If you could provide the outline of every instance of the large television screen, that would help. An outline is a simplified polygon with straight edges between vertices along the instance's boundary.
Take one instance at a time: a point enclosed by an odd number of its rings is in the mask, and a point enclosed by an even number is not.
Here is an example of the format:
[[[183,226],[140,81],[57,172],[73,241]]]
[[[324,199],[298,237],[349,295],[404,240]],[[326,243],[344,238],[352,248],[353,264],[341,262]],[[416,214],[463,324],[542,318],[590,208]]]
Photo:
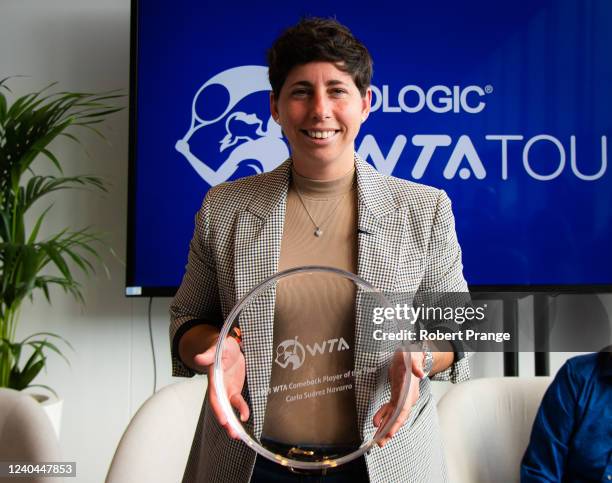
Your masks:
[[[458,235],[463,251],[464,275],[473,290],[608,290],[612,285],[612,175],[608,166],[608,140],[612,123],[612,1],[516,0],[456,2],[377,2],[367,5],[341,0],[316,8],[309,2],[210,2],[187,1],[171,5],[160,0],[133,1],[128,265],[126,295],[173,295],[183,276],[196,213],[208,188],[219,183],[273,169],[289,156],[289,147],[269,113],[266,50],[281,31],[305,16],[336,17],[367,45],[374,59],[372,112],[356,140],[357,152],[380,172],[445,189],[452,201]]]

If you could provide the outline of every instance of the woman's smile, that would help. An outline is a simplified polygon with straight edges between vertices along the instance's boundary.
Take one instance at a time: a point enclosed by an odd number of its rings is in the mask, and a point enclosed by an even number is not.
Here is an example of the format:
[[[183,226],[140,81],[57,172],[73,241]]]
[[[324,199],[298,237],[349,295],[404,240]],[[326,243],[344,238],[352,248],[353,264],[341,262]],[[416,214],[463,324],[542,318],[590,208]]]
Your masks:
[[[322,130],[320,129],[303,129],[300,131],[314,141],[323,141],[330,140],[341,130],[327,129]]]

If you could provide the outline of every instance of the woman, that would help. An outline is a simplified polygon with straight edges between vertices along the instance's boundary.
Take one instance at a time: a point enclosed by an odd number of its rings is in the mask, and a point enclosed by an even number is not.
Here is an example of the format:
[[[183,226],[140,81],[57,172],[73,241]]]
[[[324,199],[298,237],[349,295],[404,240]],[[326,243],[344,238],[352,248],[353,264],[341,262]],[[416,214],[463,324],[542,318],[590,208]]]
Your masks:
[[[217,186],[209,191],[197,216],[186,274],[171,307],[171,338],[174,376],[210,372],[221,323],[239,298],[264,279],[280,270],[301,265],[327,265],[354,272],[381,290],[400,292],[467,292],[462,272],[461,257],[449,199],[442,191],[379,174],[355,154],[355,139],[370,110],[372,63],[368,50],[343,26],[334,20],[306,19],[284,32],[275,42],[268,53],[271,113],[289,142],[292,157],[274,171]],[[426,351],[413,357],[413,374],[422,380],[412,386],[410,398],[403,409],[402,416],[376,450],[322,478],[326,481],[439,481],[446,478],[428,375],[455,382],[469,378],[467,362],[461,353]],[[287,469],[260,458],[235,437],[220,409],[213,389],[210,383],[185,474],[185,481],[319,481],[317,476],[294,475]],[[229,342],[227,357],[233,364],[228,373],[228,396],[243,420],[263,420],[262,436],[275,440],[286,435],[272,422],[275,413],[254,395],[247,403],[240,393],[245,380],[244,359],[238,343]],[[275,372],[268,360],[254,366],[253,381]],[[390,407],[379,401],[372,423],[378,426]],[[280,329],[275,323],[274,332],[257,335],[271,345]],[[245,344],[245,357],[257,357],[256,349]],[[277,316],[284,308],[271,307]],[[333,429],[331,438],[346,425]],[[277,302],[285,299],[277,292]],[[338,330],[352,331],[348,325]]]

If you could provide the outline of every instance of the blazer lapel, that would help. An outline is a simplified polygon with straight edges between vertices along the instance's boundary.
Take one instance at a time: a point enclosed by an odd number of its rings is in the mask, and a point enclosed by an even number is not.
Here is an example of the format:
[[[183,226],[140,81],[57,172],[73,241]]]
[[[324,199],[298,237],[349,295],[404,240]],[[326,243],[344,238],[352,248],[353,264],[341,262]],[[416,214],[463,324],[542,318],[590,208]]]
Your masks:
[[[394,292],[400,255],[401,243],[404,238],[405,224],[383,176],[356,155],[356,162],[358,193],[358,275],[367,281],[377,289],[387,293]],[[371,336],[372,332],[371,304],[361,304],[358,299],[356,310],[356,331],[354,361],[356,373],[355,383],[358,423],[364,438],[368,439],[373,436],[375,429],[372,424],[373,415],[385,401],[377,389],[384,387],[377,384],[381,378],[386,378],[386,374],[381,374],[379,370],[373,372],[367,369],[382,367],[389,356],[380,351],[375,350]]]
[[[240,300],[251,290],[264,280],[277,272],[279,261],[291,162],[289,160],[268,174],[246,211],[240,213],[237,220],[234,257],[235,261],[234,273],[236,292],[236,300]],[[273,327],[274,319],[275,289],[274,287],[255,297],[255,301],[242,311],[239,322],[243,335],[243,348],[247,365],[246,370],[252,416],[251,421],[256,438],[260,437],[262,429],[272,364]]]

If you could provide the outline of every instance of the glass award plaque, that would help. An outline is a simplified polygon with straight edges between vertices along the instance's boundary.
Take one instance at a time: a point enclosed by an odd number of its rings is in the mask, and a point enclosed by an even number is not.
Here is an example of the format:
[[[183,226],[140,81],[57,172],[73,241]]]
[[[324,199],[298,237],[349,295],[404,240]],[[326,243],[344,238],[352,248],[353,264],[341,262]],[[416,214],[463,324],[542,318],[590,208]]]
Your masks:
[[[215,396],[215,409],[225,417],[227,430],[262,456],[288,467],[305,470],[318,470],[341,465],[359,457],[401,426],[410,408],[405,408],[411,379],[411,353],[405,343],[373,338],[373,315],[391,307],[391,303],[382,292],[352,273],[330,267],[309,266],[285,270],[265,280],[245,295],[230,312],[221,330],[212,373],[212,386]],[[391,332],[399,330],[392,318],[386,321],[385,329]]]

